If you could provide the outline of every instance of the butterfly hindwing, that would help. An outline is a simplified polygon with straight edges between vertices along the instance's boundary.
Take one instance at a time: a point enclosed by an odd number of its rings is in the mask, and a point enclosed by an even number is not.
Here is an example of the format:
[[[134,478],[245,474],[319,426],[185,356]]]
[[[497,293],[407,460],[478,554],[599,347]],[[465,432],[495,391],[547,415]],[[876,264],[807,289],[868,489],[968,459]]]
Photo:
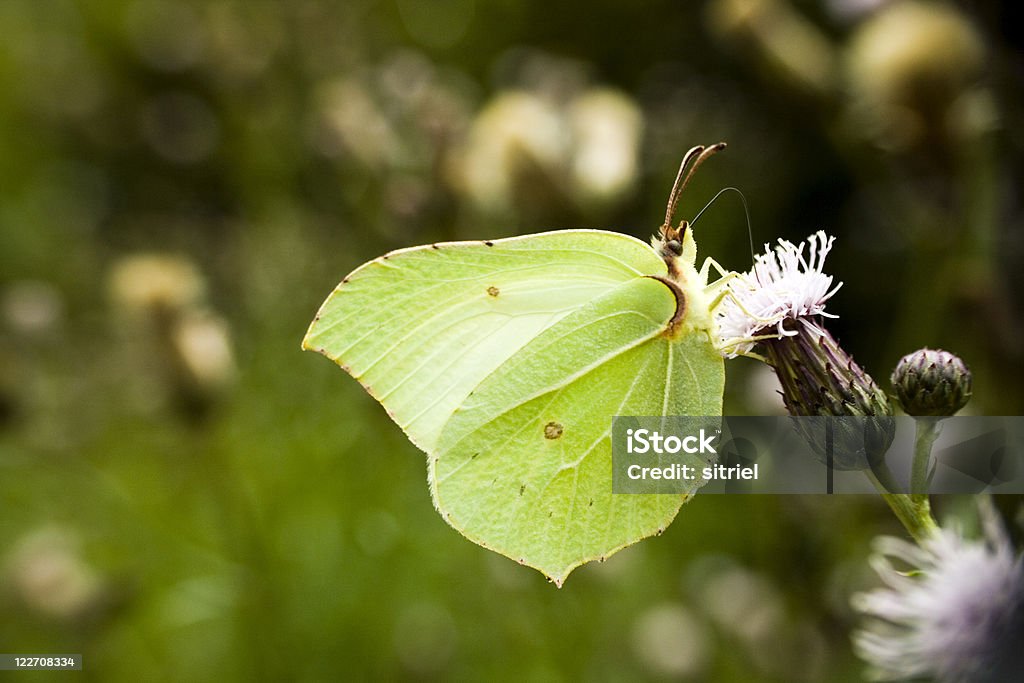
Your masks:
[[[469,538],[539,570],[560,584],[573,568],[587,561],[604,558],[621,548],[667,528],[687,496],[683,495],[612,495],[611,418],[616,415],[720,414],[722,391],[722,358],[697,337],[670,339],[667,332],[677,301],[665,284],[650,278],[636,278],[599,297],[552,326],[502,365],[471,394],[443,429],[436,454],[431,458],[430,477],[436,504],[449,522]]]

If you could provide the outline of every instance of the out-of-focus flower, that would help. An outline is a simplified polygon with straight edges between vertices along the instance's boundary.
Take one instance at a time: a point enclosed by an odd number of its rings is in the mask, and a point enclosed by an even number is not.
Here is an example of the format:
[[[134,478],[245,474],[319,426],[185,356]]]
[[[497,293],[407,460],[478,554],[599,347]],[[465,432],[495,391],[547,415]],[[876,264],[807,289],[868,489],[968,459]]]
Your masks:
[[[318,150],[329,156],[350,155],[369,168],[375,171],[400,162],[402,153],[402,142],[390,119],[380,107],[373,92],[356,78],[344,78],[323,84],[317,94],[320,115],[314,135]]]
[[[704,610],[719,627],[750,645],[764,644],[783,627],[786,617],[783,600],[776,586],[763,575],[735,564],[730,560],[719,561],[719,558],[706,558],[693,569],[695,576],[710,566],[716,570],[704,579],[699,600]]]
[[[132,382],[150,403],[157,396],[156,405],[169,398],[192,414],[201,415],[234,379],[236,369],[229,326],[224,319],[209,309],[205,301],[206,282],[193,262],[183,257],[157,254],[144,254],[126,257],[114,265],[109,278],[109,289],[114,305],[132,315],[124,316],[123,324],[130,332],[131,346],[138,355],[138,372],[132,373]]]
[[[222,318],[211,313],[199,311],[186,314],[175,326],[172,332],[173,344],[184,370],[195,385],[207,391],[216,391],[230,384],[235,372],[235,365],[228,325]]]
[[[595,202],[607,204],[618,200],[631,189],[637,176],[639,146],[643,128],[643,117],[638,107],[624,94],[608,88],[593,88],[562,101],[547,93],[524,89],[509,90],[499,94],[481,110],[471,126],[463,152],[453,166],[453,181],[477,207],[489,211],[504,210],[530,196],[553,194],[583,207]]]
[[[911,416],[951,416],[966,405],[972,395],[972,376],[966,365],[957,355],[941,350],[921,349],[903,357],[897,364],[891,379],[901,406]]]
[[[632,630],[632,644],[634,653],[645,669],[666,676],[689,678],[699,676],[707,666],[710,650],[705,626],[685,607],[679,604],[665,603],[650,608],[641,613]]]
[[[944,128],[950,123],[946,119],[950,109],[977,81],[982,72],[986,55],[983,38],[959,11],[947,4],[904,1],[889,5],[861,27],[850,43],[846,57],[846,73],[855,126],[864,134],[887,147],[902,149],[922,141],[929,129]]]
[[[10,284],[0,295],[0,311],[5,323],[15,330],[28,335],[41,335],[53,331],[60,323],[63,312],[63,302],[59,292],[49,283],[38,281],[23,281]]]
[[[77,538],[67,530],[55,527],[47,527],[30,533],[16,543],[7,559],[5,573],[12,589],[28,607],[50,617],[62,619],[74,619],[84,614],[102,597],[101,581],[96,573],[79,554]]]
[[[177,310],[195,305],[201,301],[205,294],[205,282],[194,263],[184,257],[161,254],[140,254],[124,258],[115,264],[108,278],[108,287],[111,298],[116,305],[130,311]]]
[[[586,92],[571,103],[568,111],[573,143],[571,180],[581,201],[594,200],[604,202],[615,200],[631,189],[638,173],[638,151],[643,128],[642,114],[632,100],[618,91],[606,88],[596,88]]]
[[[854,634],[854,650],[871,665],[870,675],[878,681],[928,677],[943,683],[999,683],[1024,678],[1024,664],[1020,657],[1024,639],[1024,566],[1020,555],[1015,553],[1004,531],[991,512],[985,520],[986,536],[983,540],[966,540],[958,529],[942,529],[918,546],[896,538],[878,538],[872,564],[887,587],[852,597],[853,607],[870,618],[864,629]],[[890,560],[895,559],[910,566],[910,571],[899,571]]]
[[[827,37],[807,19],[794,10],[790,3],[777,0],[716,0],[707,6],[708,22],[711,30],[724,40],[743,48],[754,51],[758,64],[769,76],[808,94],[820,96],[827,95],[834,89],[836,71],[834,50]]]
[[[731,557],[707,555],[696,559],[691,563],[684,577],[686,589],[696,585],[701,587],[694,596],[699,609],[742,656],[749,659],[763,674],[762,678],[798,682],[823,680],[823,670],[826,660],[822,636],[811,625],[802,623],[788,613],[783,593],[768,576],[738,564]]]
[[[535,170],[550,170],[556,168],[564,156],[568,138],[566,126],[556,106],[545,98],[527,91],[508,91],[498,95],[481,110],[471,127],[459,174],[460,183],[473,202],[486,209],[502,209],[512,201],[516,179]]]

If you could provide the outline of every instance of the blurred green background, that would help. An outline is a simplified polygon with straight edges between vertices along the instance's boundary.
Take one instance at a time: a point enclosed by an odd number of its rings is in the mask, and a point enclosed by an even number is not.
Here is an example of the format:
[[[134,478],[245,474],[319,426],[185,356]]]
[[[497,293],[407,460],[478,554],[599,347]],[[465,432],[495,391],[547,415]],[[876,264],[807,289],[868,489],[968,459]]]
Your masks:
[[[0,653],[83,653],[86,680],[223,680],[444,679],[793,681],[858,680],[861,667],[850,651],[849,593],[874,584],[866,560],[872,535],[901,532],[880,499],[740,496],[695,498],[665,534],[574,573],[559,591],[535,572],[466,542],[434,512],[426,485],[424,459],[358,384],[322,357],[299,351],[301,337],[321,301],[348,271],[387,250],[440,240],[493,238],[565,227],[606,227],[645,239],[658,227],[678,162],[691,145],[727,140],[730,148],[703,167],[679,213],[690,218],[723,186],[740,187],[750,206],[754,245],[824,229],[838,238],[827,270],[846,284],[829,306],[839,340],[884,386],[899,356],[926,345],[960,353],[975,373],[975,414],[1020,414],[1024,408],[1024,246],[1020,192],[1024,124],[1022,34],[1007,16],[1012,3],[740,0],[693,2],[328,1],[8,0],[0,12]],[[695,225],[700,250],[730,268],[749,268],[751,247],[741,203],[727,193]],[[754,360],[730,362],[727,413],[774,414],[781,410],[772,375]],[[938,501],[940,515],[955,513],[956,501]]]

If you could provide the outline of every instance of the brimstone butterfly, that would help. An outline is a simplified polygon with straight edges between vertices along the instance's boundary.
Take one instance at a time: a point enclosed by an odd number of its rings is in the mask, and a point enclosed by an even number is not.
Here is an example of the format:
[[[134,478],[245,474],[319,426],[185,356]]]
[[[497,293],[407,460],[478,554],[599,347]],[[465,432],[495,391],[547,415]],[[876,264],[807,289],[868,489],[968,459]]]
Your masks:
[[[539,570],[560,586],[572,569],[664,530],[689,495],[613,495],[610,430],[615,415],[721,415],[724,379],[723,357],[716,350],[712,309],[718,284],[707,285],[710,259],[697,271],[696,246],[687,221],[671,227],[675,204],[697,165],[725,144],[692,148],[685,156],[670,197],[665,221],[651,246],[627,235],[597,230],[565,230],[490,241],[442,243],[394,251],[361,266],[345,278],[323,304],[303,340],[303,347],[325,354],[354,376],[428,457],[429,483],[436,507],[446,521],[472,541]]]

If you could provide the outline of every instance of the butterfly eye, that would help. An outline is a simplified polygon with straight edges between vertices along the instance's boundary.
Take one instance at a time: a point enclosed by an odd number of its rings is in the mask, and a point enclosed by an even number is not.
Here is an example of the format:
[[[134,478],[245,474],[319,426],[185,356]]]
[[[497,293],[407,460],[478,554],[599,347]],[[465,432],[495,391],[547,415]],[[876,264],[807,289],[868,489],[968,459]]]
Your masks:
[[[682,246],[679,240],[672,239],[665,242],[665,249],[679,257],[682,253]]]

